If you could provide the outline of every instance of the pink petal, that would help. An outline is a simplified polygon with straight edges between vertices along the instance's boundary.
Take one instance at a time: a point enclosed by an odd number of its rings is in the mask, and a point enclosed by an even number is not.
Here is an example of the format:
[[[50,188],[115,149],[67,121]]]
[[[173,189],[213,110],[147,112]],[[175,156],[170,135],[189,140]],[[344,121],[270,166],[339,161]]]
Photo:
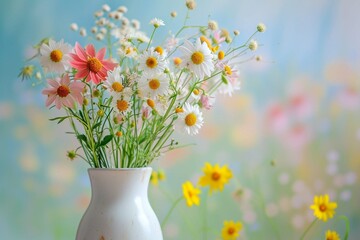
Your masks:
[[[60,84],[63,85],[69,86],[70,82],[69,76],[67,74],[63,76],[60,81]]]
[[[119,64],[115,63],[114,63],[109,60],[103,60],[102,63],[104,67],[105,68],[107,69],[105,70],[112,70]]]
[[[104,57],[106,53],[106,48],[102,48],[102,50],[101,48],[97,54],[96,53],[96,58],[100,59],[98,60],[103,60]]]
[[[55,94],[56,96],[57,90],[58,89],[50,88],[46,88],[48,89],[44,89],[42,92],[42,94],[47,95],[54,95]]]
[[[76,73],[74,77],[76,78],[74,79],[82,79],[86,77],[87,75],[88,77],[89,71],[88,69],[83,69],[81,70],[80,70]]]
[[[50,95],[52,96],[48,96],[47,100],[46,98],[46,104],[45,102],[46,107],[49,107],[55,100],[57,96],[55,95]]]
[[[97,77],[95,73],[90,71],[90,73],[89,74],[91,79],[95,84],[99,84],[101,82],[99,78]]]
[[[81,61],[82,62],[78,61],[74,61],[76,60],[70,62],[71,66],[77,69],[80,69],[87,68],[87,62]]]
[[[75,45],[75,50],[77,55],[81,60],[86,61],[87,61],[87,55],[85,51],[77,41]]]
[[[60,109],[61,107],[61,101],[59,97],[58,96],[55,100],[55,104],[57,109]]]
[[[73,61],[78,62],[87,62],[85,61],[78,56],[78,55],[73,53],[69,53],[69,54],[73,60]]]
[[[52,79],[48,79],[47,81],[49,85],[50,85],[55,88],[58,88],[60,85],[56,80]]]
[[[95,57],[96,54],[94,46],[91,44],[90,44],[86,46],[86,51],[91,57]]]

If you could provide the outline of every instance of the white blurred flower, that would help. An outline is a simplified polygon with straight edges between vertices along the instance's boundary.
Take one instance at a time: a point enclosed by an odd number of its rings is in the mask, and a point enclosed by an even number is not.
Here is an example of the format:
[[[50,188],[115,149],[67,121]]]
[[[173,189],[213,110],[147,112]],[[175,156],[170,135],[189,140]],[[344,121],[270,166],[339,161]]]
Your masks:
[[[78,25],[76,23],[72,23],[71,25],[70,23],[70,29],[74,31],[78,31]]]
[[[345,190],[340,193],[340,198],[341,200],[346,202],[350,200],[352,195],[352,192],[349,190]]]
[[[110,6],[106,4],[105,4],[102,6],[102,10],[108,12],[111,10]]]
[[[338,167],[336,163],[329,163],[326,168],[326,172],[330,175],[332,176],[336,174],[338,171]]]
[[[156,28],[161,27],[159,26],[163,26],[165,25],[163,20],[156,18],[155,18],[151,20],[150,23],[152,25]]]

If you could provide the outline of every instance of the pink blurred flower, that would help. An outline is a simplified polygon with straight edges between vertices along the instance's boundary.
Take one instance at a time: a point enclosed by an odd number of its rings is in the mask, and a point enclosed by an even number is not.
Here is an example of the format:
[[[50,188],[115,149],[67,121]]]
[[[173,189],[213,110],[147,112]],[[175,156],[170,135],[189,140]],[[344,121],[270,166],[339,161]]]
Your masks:
[[[118,65],[108,60],[103,60],[106,52],[105,48],[100,49],[98,53],[95,52],[95,47],[91,44],[87,45],[85,49],[80,46],[80,44],[76,43],[75,48],[75,54],[71,54],[72,57],[71,66],[78,70],[74,77],[77,79],[81,79],[85,78],[88,83],[91,79],[95,84],[99,84],[103,80],[105,80],[108,71],[112,70]]]
[[[337,98],[338,101],[343,108],[350,110],[357,110],[359,109],[360,101],[360,94],[355,89],[351,88],[346,88],[340,92]]]
[[[85,85],[82,81],[70,81],[69,77],[66,73],[62,78],[50,79],[47,80],[50,86],[42,91],[42,94],[49,96],[46,101],[46,107],[50,106],[54,102],[57,109],[59,109],[62,107],[74,108],[76,100],[79,104],[83,104],[83,98],[82,93],[84,89]]]
[[[301,119],[308,118],[313,112],[313,103],[309,95],[308,95],[304,93],[298,93],[291,95],[289,101],[288,105],[289,103],[290,112],[297,118]]]
[[[210,110],[212,108],[215,101],[215,97],[213,96],[206,95],[202,94],[200,98],[201,108],[206,108],[204,109]]]
[[[286,136],[284,140],[285,140],[285,144],[293,150],[300,150],[310,141],[311,137],[310,131],[307,126],[300,124],[298,124],[289,129],[289,131]]]
[[[213,37],[214,37],[214,41],[216,45],[220,45],[221,43],[225,41],[225,36],[224,38],[221,30],[217,30],[216,32],[215,30]]]
[[[273,133],[282,133],[288,128],[289,124],[289,118],[287,114],[286,113],[285,108],[281,105],[277,103],[273,103],[275,104],[270,105],[267,110],[266,113],[266,119],[267,125]]]

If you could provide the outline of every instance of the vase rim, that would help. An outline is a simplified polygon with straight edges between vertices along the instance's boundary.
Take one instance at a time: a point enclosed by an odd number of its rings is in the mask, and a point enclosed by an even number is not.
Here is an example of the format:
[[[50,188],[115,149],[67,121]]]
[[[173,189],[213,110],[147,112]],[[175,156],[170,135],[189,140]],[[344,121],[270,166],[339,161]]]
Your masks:
[[[152,168],[150,167],[141,167],[139,168],[88,168],[88,171],[131,171],[152,170]]]

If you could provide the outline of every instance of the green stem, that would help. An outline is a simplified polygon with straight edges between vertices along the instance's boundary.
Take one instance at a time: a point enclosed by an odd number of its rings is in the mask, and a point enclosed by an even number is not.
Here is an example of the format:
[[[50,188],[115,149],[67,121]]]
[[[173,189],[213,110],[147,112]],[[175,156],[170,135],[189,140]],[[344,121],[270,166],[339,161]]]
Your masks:
[[[300,240],[303,240],[306,235],[313,226],[317,221],[319,219],[315,218],[312,222],[304,232],[301,237]]]
[[[209,239],[207,237],[207,223],[208,225],[207,220],[207,195],[209,194],[207,190],[205,193],[205,194],[203,202],[203,229],[202,227],[203,231],[203,239],[205,240]]]
[[[163,229],[166,223],[172,212],[178,204],[183,198],[183,196],[180,196],[173,204],[170,209],[166,216],[165,217],[162,223],[161,224],[161,228]]]
[[[147,51],[151,43],[155,32],[157,28],[155,26],[154,29],[152,33],[148,44],[146,49]]]

